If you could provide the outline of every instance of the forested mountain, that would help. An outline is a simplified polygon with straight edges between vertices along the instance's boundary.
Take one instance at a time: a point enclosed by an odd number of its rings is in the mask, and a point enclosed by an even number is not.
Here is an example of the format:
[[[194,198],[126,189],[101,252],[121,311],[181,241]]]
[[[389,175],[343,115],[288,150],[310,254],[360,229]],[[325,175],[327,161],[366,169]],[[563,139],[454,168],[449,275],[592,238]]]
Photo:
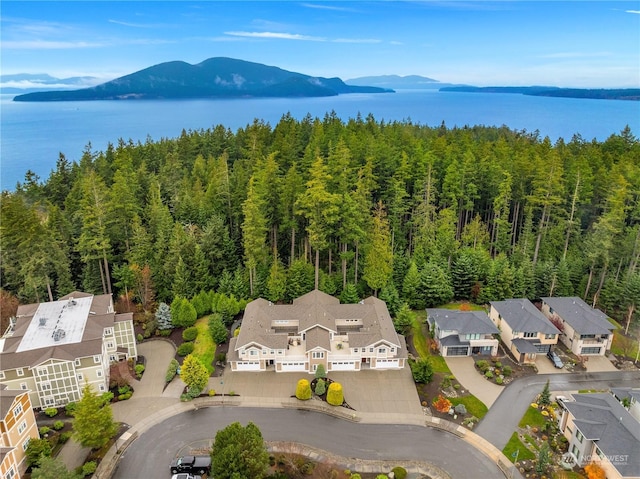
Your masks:
[[[548,86],[534,86],[520,87],[516,86],[508,87],[484,87],[462,86],[445,86],[439,90],[442,91],[480,93],[511,93],[535,96],[541,96],[571,98],[592,99],[619,100],[640,101],[640,89],[636,88],[616,89],[592,89],[570,88],[563,88]]]
[[[257,120],[234,133],[220,125],[210,130],[184,131],[179,138],[139,144],[121,140],[100,152],[87,146],[79,163],[70,163],[61,155],[48,179],[42,182],[30,172],[13,193],[3,192],[1,210],[2,288],[28,302],[56,298],[76,288],[90,292],[133,292],[146,307],[152,300],[170,302],[174,296],[192,297],[201,290],[217,290],[243,298],[263,296],[273,301],[293,299],[317,285],[329,294],[359,296],[378,294],[387,301],[393,314],[404,300],[417,309],[461,298],[483,303],[504,298],[577,295],[593,301],[605,311],[624,320],[640,302],[640,143],[628,128],[603,142],[587,141],[579,136],[553,143],[537,134],[494,127],[435,128],[404,122],[387,123],[360,117],[344,122],[331,112],[323,118],[295,119],[285,114],[275,127]]]
[[[332,96],[348,93],[382,93],[391,91],[376,87],[346,85],[340,78],[313,77],[262,64],[224,57],[214,57],[195,65],[180,61],[165,62],[90,88],[68,91],[59,91],[37,92],[16,96],[13,101],[74,101],[132,99],[220,98],[259,97],[313,97]]]

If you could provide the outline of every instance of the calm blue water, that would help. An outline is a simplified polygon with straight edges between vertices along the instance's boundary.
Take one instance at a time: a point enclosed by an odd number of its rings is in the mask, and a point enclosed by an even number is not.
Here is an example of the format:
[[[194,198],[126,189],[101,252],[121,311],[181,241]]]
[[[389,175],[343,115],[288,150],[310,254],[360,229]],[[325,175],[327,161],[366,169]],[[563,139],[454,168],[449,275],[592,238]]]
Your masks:
[[[221,124],[234,131],[258,118],[275,126],[283,114],[290,112],[293,117],[301,119],[308,114],[320,117],[333,110],[344,120],[355,117],[359,113],[364,117],[370,113],[378,120],[392,121],[409,119],[415,123],[437,127],[444,121],[448,127],[469,125],[506,126],[515,130],[539,131],[542,136],[548,136],[554,141],[561,137],[568,141],[578,132],[585,140],[603,140],[629,125],[635,136],[640,136],[640,102],[550,98],[508,94],[492,94],[425,91],[400,91],[393,94],[360,94],[323,98],[281,99],[117,101],[29,103],[11,102],[12,96],[3,95],[0,99],[1,114],[0,185],[2,189],[13,189],[17,181],[22,181],[27,168],[35,171],[43,180],[47,178],[61,151],[70,160],[79,160],[85,145],[91,142],[94,151],[104,150],[109,142],[114,143],[120,138],[144,142],[148,136],[154,140],[179,136],[182,130],[209,128]]]

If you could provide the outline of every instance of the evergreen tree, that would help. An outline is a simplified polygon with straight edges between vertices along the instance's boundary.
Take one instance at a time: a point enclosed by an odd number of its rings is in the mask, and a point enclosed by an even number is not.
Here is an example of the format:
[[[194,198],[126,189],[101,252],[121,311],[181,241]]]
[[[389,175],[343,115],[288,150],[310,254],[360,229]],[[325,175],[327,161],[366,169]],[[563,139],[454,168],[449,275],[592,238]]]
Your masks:
[[[212,447],[212,476],[218,479],[261,479],[266,477],[269,463],[269,455],[267,451],[259,428],[250,422],[245,428],[239,422],[234,422],[225,428],[218,431]]]
[[[285,298],[287,283],[287,279],[286,272],[277,258],[274,258],[271,268],[269,277],[267,281],[267,299],[273,302],[277,302]]]
[[[403,335],[407,335],[410,331],[412,327],[416,315],[412,312],[407,303],[403,303],[398,312],[394,320],[393,319],[394,326],[397,332]]]
[[[307,293],[313,290],[314,286],[314,271],[313,266],[303,260],[295,260],[288,272],[287,279],[286,299],[290,301]]]
[[[155,316],[157,324],[157,328],[160,330],[165,330],[172,329],[173,326],[170,307],[165,303],[161,302],[158,307]]]
[[[424,307],[435,307],[445,304],[453,299],[453,290],[450,279],[446,271],[439,266],[433,263],[427,263],[420,275],[421,294]]]
[[[218,313],[214,313],[209,317],[208,324],[210,333],[213,339],[216,344],[222,344],[226,342],[228,337],[228,331],[222,319],[222,316]]]
[[[393,282],[389,282],[388,284],[381,289],[380,293],[379,298],[386,303],[388,311],[392,317],[395,317],[399,310],[402,305],[399,294]]]
[[[393,264],[393,255],[391,247],[389,225],[382,203],[380,201],[374,210],[372,228],[370,236],[370,243],[366,251],[364,271],[363,278],[367,283],[370,288],[374,290],[374,295],[377,296],[377,291],[381,288],[388,284],[391,279]]]
[[[550,387],[549,380],[547,380],[539,398],[539,404],[546,406],[550,405]]]
[[[454,297],[458,299],[471,299],[472,288],[478,280],[478,277],[473,260],[470,255],[463,250],[453,262],[451,269],[452,282],[454,293]]]
[[[416,309],[424,309],[424,301],[420,298],[421,294],[420,289],[421,285],[420,281],[420,273],[415,262],[412,261],[404,279],[402,288],[403,296],[402,296],[408,303],[411,308]]]
[[[354,304],[359,302],[360,300],[356,286],[352,283],[348,283],[343,289],[340,295],[340,302],[343,304]]]
[[[91,386],[88,384],[83,387],[82,397],[77,403],[74,414],[73,425],[73,437],[80,445],[94,449],[99,449],[106,445],[110,440],[118,432],[118,424],[114,421],[111,406],[102,396],[98,396]]]

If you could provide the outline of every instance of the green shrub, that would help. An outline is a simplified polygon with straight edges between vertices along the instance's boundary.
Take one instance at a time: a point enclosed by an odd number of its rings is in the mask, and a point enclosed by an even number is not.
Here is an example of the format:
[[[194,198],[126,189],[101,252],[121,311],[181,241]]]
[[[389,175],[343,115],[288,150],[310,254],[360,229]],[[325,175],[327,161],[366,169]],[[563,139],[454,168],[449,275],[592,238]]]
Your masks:
[[[455,385],[453,386],[455,390],[456,390],[460,389],[461,385],[459,383],[455,383],[457,384],[453,384]]]
[[[190,342],[185,342],[178,347],[177,352],[178,355],[183,357],[188,355],[192,353],[194,349],[194,343]]]
[[[223,363],[227,362],[226,361],[226,353],[217,353],[215,357],[216,362]]]
[[[489,369],[490,366],[488,361],[486,360],[478,360],[476,364],[477,367],[480,371],[485,372]]]
[[[72,431],[67,431],[62,433],[61,433],[59,437],[59,443],[62,444],[66,443],[71,437],[72,435]]]
[[[167,383],[171,382],[177,373],[177,370],[179,366],[178,360],[172,359],[168,367],[165,379]]]
[[[75,402],[69,402],[65,407],[65,414],[69,416],[73,416],[77,407],[77,403]]]
[[[343,389],[341,384],[336,382],[332,382],[329,386],[326,399],[328,404],[336,406],[340,406],[344,403]]]
[[[395,479],[405,479],[407,475],[407,471],[403,467],[397,466],[392,469],[392,471]]]
[[[142,374],[145,370],[145,366],[142,364],[137,364],[134,368],[136,376],[139,378],[143,375]]]
[[[211,398],[212,397],[216,395],[216,391],[214,389],[210,389],[208,392],[208,394]]]
[[[163,330],[158,330],[156,331],[157,335],[161,336],[162,337],[167,337],[171,335],[172,330],[170,329],[167,329]]]
[[[58,420],[54,422],[52,426],[54,430],[58,431],[64,428],[64,423],[62,420]]]
[[[131,387],[129,385],[125,385],[118,388],[118,393],[121,395],[125,394],[131,391]]]
[[[132,392],[129,392],[121,394],[118,396],[118,400],[121,401],[127,400],[132,396]]]
[[[84,476],[88,476],[92,474],[96,471],[97,467],[97,463],[94,461],[89,461],[82,466],[82,473]]]
[[[48,407],[50,408],[46,408],[44,411],[47,416],[52,417],[56,416],[58,413],[58,409],[54,407]]]
[[[414,381],[417,383],[427,383],[431,382],[433,375],[433,367],[430,360],[426,358],[415,361],[411,361],[409,362]]]
[[[510,376],[512,372],[512,368],[510,366],[506,365],[507,366],[504,366],[502,370],[502,374],[506,377]]]
[[[325,378],[326,376],[326,372],[325,368],[323,364],[318,364],[315,373],[315,377],[318,378]]]
[[[144,338],[142,334],[138,333],[136,336],[136,339],[138,343],[139,343],[143,342]]]
[[[316,382],[315,393],[320,396],[322,396],[326,391],[326,383],[323,379],[319,378]]]
[[[502,363],[500,361],[496,361],[498,362],[494,362],[496,363],[494,364],[496,368],[502,368]]]
[[[296,389],[296,398],[300,400],[306,400],[310,399],[312,395],[310,385],[308,379],[300,379],[297,384]]]
[[[485,377],[490,379],[494,377],[494,375],[492,371],[487,370],[484,375],[485,375]]]
[[[194,325],[193,327],[189,327],[184,330],[182,334],[182,337],[184,341],[194,341],[198,335],[198,331],[196,327]]]
[[[51,430],[52,429],[47,426],[43,426],[39,428],[39,432],[41,436],[43,436],[49,433]]]
[[[503,379],[501,377],[497,377],[496,380],[496,384],[501,385],[504,383]]]

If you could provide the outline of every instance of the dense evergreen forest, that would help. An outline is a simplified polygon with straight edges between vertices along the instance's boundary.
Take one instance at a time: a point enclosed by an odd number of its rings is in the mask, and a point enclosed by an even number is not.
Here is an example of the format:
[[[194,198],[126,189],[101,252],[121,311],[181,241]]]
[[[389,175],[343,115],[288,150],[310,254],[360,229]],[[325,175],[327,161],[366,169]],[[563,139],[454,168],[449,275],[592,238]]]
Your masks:
[[[44,301],[76,290],[132,296],[144,308],[179,296],[190,298],[202,291],[214,290],[242,298],[264,297],[274,301],[287,301],[315,287],[353,301],[373,293],[386,300],[394,314],[404,301],[414,308],[433,307],[457,298],[482,303],[503,298],[578,295],[628,325],[640,300],[640,143],[628,128],[604,141],[589,141],[578,136],[553,143],[536,132],[515,131],[502,127],[428,127],[407,121],[386,123],[369,116],[342,121],[332,112],[321,118],[283,116],[275,127],[257,120],[234,133],[222,126],[196,131],[183,131],[179,138],[137,143],[121,140],[96,153],[88,144],[78,164],[61,157],[44,183],[30,171],[14,191],[1,194],[2,295],[15,295],[21,302]]]

